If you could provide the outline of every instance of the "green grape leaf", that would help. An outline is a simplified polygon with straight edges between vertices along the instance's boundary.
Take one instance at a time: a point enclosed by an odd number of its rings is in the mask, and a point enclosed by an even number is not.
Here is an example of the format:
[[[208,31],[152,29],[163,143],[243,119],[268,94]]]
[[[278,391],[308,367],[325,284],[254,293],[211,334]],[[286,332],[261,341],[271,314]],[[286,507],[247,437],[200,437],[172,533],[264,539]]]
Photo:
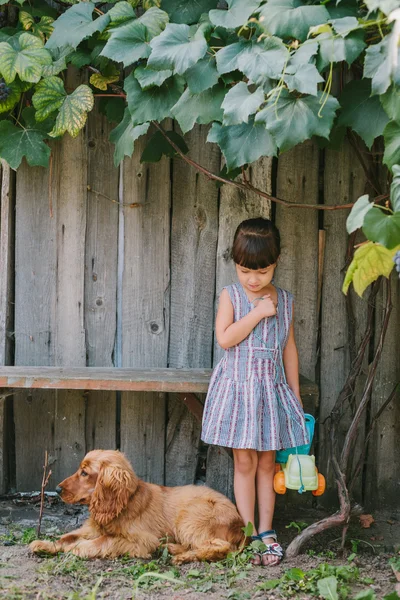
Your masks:
[[[25,127],[18,127],[7,120],[0,121],[0,157],[7,161],[12,169],[17,169],[20,165],[24,156],[30,166],[43,166],[47,168],[51,150],[48,145],[43,141],[48,135],[46,129],[40,124],[36,123],[32,115],[34,108],[26,108],[22,113],[25,123]]]
[[[91,63],[91,54],[90,52],[83,49],[76,49],[69,57],[69,62],[74,66],[78,68],[80,68]]]
[[[231,126],[223,126],[218,123],[214,123],[208,135],[207,141],[217,143],[219,146],[225,158],[228,170],[231,171],[236,168],[247,163],[252,163],[262,156],[276,156],[277,150],[275,141],[266,128],[257,124],[252,120],[247,123]]]
[[[380,100],[383,107],[386,113],[390,119],[395,120],[400,122],[400,90],[398,86],[392,84],[388,90],[384,94],[380,96]]]
[[[361,246],[355,251],[353,259],[347,271],[342,289],[343,293],[347,294],[349,287],[352,281],[357,294],[361,297],[367,287],[380,276],[384,276],[388,278],[394,266],[393,258],[396,252],[400,249],[400,245],[390,250],[379,244],[369,241]]]
[[[303,65],[309,63],[310,59],[317,54],[319,47],[318,43],[314,40],[308,40],[301,44],[294,52],[290,58],[289,65],[294,66],[298,66]]]
[[[33,15],[29,13],[24,11],[19,11],[19,20],[24,30],[27,31],[31,30],[32,34],[36,36],[41,38],[44,43],[50,36],[53,31],[53,25],[54,19],[49,16],[42,16],[39,22],[37,24]]]
[[[247,84],[243,82],[240,82],[232,87],[226,95],[222,105],[224,113],[223,118],[223,125],[237,125],[244,122],[247,123],[250,115],[253,115],[264,101],[265,96],[262,88],[257,88],[253,93],[249,91]]]
[[[400,212],[400,165],[397,164],[392,167],[393,177],[390,189],[390,198],[392,207],[395,212]]]
[[[245,40],[240,40],[240,42],[234,43],[227,46],[218,51],[216,57],[217,69],[220,75],[234,71],[238,68],[238,61],[240,57],[247,53],[251,53],[252,47],[252,43]]]
[[[39,81],[42,74],[43,66],[52,64],[52,58],[50,52],[44,48],[43,43],[38,37],[28,33],[22,33],[18,37],[11,40],[13,45],[6,42],[0,42],[0,72],[7,84],[13,82],[17,74],[23,81],[35,83]]]
[[[200,93],[212,87],[218,83],[219,74],[216,68],[216,61],[214,57],[210,57],[206,55],[204,58],[200,59],[197,63],[187,70],[185,72],[185,78],[189,88],[192,93]]]
[[[345,60],[350,66],[361,53],[366,46],[364,39],[364,31],[355,31],[344,37],[336,35],[332,31],[323,33],[314,38],[319,44],[319,52],[317,58],[317,67],[319,72],[332,63],[337,63]]]
[[[20,83],[16,80],[8,85],[10,92],[8,96],[5,100],[0,100],[0,114],[5,112],[9,112],[15,105],[19,101],[22,91]]]
[[[150,123],[145,123],[138,126],[134,126],[128,108],[125,108],[123,119],[116,128],[111,131],[109,138],[111,142],[115,144],[114,159],[114,165],[117,167],[126,155],[131,157],[134,150],[134,142],[141,136],[147,133]]]
[[[65,46],[77,47],[81,41],[89,37],[96,32],[101,32],[106,28],[110,21],[110,17],[108,13],[104,14],[93,20],[92,16],[95,6],[92,2],[81,2],[66,10],[53,24],[54,30],[46,45],[47,48],[61,48]]]
[[[124,97],[120,96],[116,96],[114,97],[100,98],[99,105],[99,111],[106,116],[108,121],[112,123],[120,123],[123,119],[126,106]]]
[[[225,87],[221,85],[217,85],[212,88],[204,91],[198,94],[192,94],[188,88],[184,92],[177,103],[172,107],[171,111],[172,115],[176,118],[184,134],[192,129],[195,123],[203,124],[207,124],[213,121],[221,121],[223,114],[221,105],[226,93]]]
[[[152,40],[150,44],[152,49],[148,64],[151,68],[160,70],[167,69],[173,70],[177,74],[182,74],[204,56],[207,50],[207,43],[201,30],[194,32],[188,25],[182,24],[168,24],[163,32]]]
[[[318,84],[324,81],[323,76],[322,78],[314,64],[307,63],[309,64],[297,65],[291,65],[289,64],[285,71],[284,80],[287,85],[289,90],[292,91],[296,90],[301,93],[317,96],[318,90]]]
[[[107,90],[108,84],[113,83],[118,81],[120,77],[120,72],[117,66],[111,64],[108,69],[106,69],[104,73],[95,73],[91,75],[90,79],[90,83],[95,87],[104,91]]]
[[[282,152],[290,149],[307,139],[310,139],[314,134],[328,139],[336,111],[340,107],[338,102],[333,96],[324,97],[323,93],[319,92],[317,97],[313,96],[296,97],[283,89],[278,100],[271,99],[267,106],[256,115],[256,123],[263,123],[274,137],[278,146]],[[325,103],[323,107],[321,102]]]
[[[335,576],[330,576],[325,578],[317,580],[317,584],[319,595],[323,598],[329,600],[340,600],[337,591],[338,581]]]
[[[117,62],[122,62],[126,67],[132,64],[142,58],[147,58],[151,52],[150,44],[151,37],[145,25],[138,20],[134,20],[113,31],[110,38],[100,54]]]
[[[162,0],[161,5],[162,9],[166,11],[169,14],[171,22],[182,24],[182,23],[191,25],[199,21],[202,14],[206,13],[216,5],[216,0]]]
[[[57,75],[63,71],[67,68],[67,61],[71,56],[73,52],[72,48],[67,46],[63,48],[59,49],[58,48],[50,51],[53,61],[51,65],[47,65],[43,66],[42,73],[42,77],[47,77],[53,75]]]
[[[139,65],[134,72],[135,77],[138,81],[142,89],[146,90],[153,86],[160,86],[167,79],[172,76],[172,71],[168,70],[157,71],[148,67],[141,65]]]
[[[382,41],[377,44],[368,47],[365,54],[364,69],[364,77],[371,78],[372,80],[372,94],[384,94],[391,84],[392,74],[397,81],[399,72],[393,73],[392,61],[389,55],[389,47],[390,45],[389,36],[386,36]],[[400,50],[397,48],[398,58],[400,57]]]
[[[254,42],[248,47],[246,52],[241,52],[237,59],[237,68],[244,73],[250,81],[257,84],[262,84],[267,78],[277,79],[279,78],[285,65],[289,58],[289,53],[282,41],[278,38],[274,37],[270,37],[259,42]]]
[[[389,120],[388,116],[383,109],[378,97],[371,97],[371,82],[367,78],[359,81],[351,81],[345,87],[340,97],[340,102],[342,109],[338,121],[338,126],[346,126],[350,127],[359,134],[369,148],[371,148],[374,139],[382,134]]]
[[[135,13],[133,8],[129,2],[124,1],[120,1],[107,12],[110,18],[110,23],[108,27],[113,28],[136,18]]]
[[[398,0],[365,0],[365,3],[369,11],[373,11],[378,10],[382,11],[384,14],[388,15],[394,10],[399,7]]]
[[[168,14],[164,11],[156,7],[151,7],[139,17],[138,21],[145,25],[151,37],[152,38],[159,35],[165,28],[166,24],[169,22],[169,18]]]
[[[127,94],[127,102],[133,120],[133,124],[136,125],[154,120],[160,122],[165,118],[171,116],[171,109],[175,105],[182,94],[184,85],[182,78],[175,76],[168,79],[159,87],[152,87],[147,90],[143,90],[132,72],[125,80],[124,84],[124,88]]]
[[[209,17],[211,22],[217,27],[230,28],[234,29],[246,23],[248,19],[255,11],[258,7],[261,0],[227,0],[228,9],[226,10],[215,9],[209,11]]]
[[[306,4],[300,0],[270,0],[260,9],[260,24],[269,34],[276,35],[281,38],[293,38],[302,41],[306,40],[310,28],[327,22],[330,17],[328,12],[324,6],[318,5],[310,5]]]
[[[157,162],[161,159],[163,155],[172,158],[176,155],[176,151],[160,131],[157,131],[150,139],[143,152],[140,161],[151,163]],[[166,135],[185,155],[189,150],[183,138],[175,131],[167,131]]]
[[[346,227],[349,234],[353,232],[362,227],[366,213],[373,208],[374,204],[368,200],[370,195],[366,194],[358,198],[358,199],[354,204],[348,217],[346,221]]]
[[[334,30],[339,34],[344,37],[354,30],[358,28],[360,25],[357,18],[352,16],[349,16],[337,19],[332,19],[330,22]]]
[[[388,123],[383,133],[384,139],[385,150],[384,151],[383,163],[390,169],[396,164],[400,164],[400,123],[396,121],[393,121]]]
[[[142,58],[149,58],[151,51],[150,42],[153,37],[159,35],[164,28],[168,20],[168,15],[163,11],[156,8],[151,8],[138,19],[132,20],[118,28],[111,30],[111,35],[100,55],[109,58],[117,62],[122,62],[125,67],[130,65]]]
[[[68,95],[65,91],[63,81],[55,76],[52,76],[42,80],[37,86],[35,93],[32,98],[33,104],[37,111],[36,118],[38,121],[42,121],[58,109],[55,126],[49,134],[52,137],[57,137],[61,135],[66,131],[73,137],[77,136],[79,132],[85,125],[87,117],[87,113],[93,108],[94,100],[92,90],[86,85],[81,85],[76,88],[72,94]]]
[[[400,244],[400,212],[396,212],[393,214],[389,214],[376,207],[371,208],[364,217],[363,232],[369,240],[379,243],[389,249],[389,250]]]

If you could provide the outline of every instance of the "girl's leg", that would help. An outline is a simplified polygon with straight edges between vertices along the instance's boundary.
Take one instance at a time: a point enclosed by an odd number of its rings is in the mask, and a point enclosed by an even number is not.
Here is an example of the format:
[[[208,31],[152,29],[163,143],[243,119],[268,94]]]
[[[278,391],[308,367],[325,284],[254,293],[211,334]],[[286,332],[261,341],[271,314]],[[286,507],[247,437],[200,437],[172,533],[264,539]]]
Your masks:
[[[264,532],[272,529],[272,525],[275,503],[275,493],[273,487],[273,480],[275,472],[275,451],[266,451],[262,452],[258,452],[258,462],[256,476],[257,493],[259,514],[259,531]],[[274,565],[279,563],[280,559],[275,556],[264,555],[262,558],[262,564],[267,565]],[[266,545],[276,541],[272,538],[268,538],[264,537],[262,540]]]
[[[253,524],[253,535],[258,534],[255,525],[255,482],[258,458],[256,450],[246,449],[233,449],[234,463],[234,491],[237,509],[246,526],[249,522]],[[254,564],[260,564],[260,558],[256,556],[253,561]]]

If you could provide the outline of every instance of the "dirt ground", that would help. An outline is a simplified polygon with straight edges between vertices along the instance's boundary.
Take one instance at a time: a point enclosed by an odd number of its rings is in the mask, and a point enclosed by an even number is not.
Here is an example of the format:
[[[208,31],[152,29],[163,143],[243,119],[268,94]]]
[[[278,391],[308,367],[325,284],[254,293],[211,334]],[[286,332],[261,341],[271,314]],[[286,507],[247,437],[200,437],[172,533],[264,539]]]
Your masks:
[[[340,530],[333,529],[315,538],[301,556],[291,561],[284,561],[280,566],[267,569],[250,565],[245,557],[233,557],[224,562],[212,565],[195,563],[178,568],[172,566],[167,555],[161,553],[150,562],[130,559],[84,561],[65,554],[54,558],[38,558],[29,552],[28,544],[35,536],[39,510],[38,502],[29,497],[19,497],[0,499],[0,598],[12,599],[53,600],[145,599],[192,600],[196,599],[219,600],[227,598],[231,600],[297,598],[355,598],[360,591],[369,591],[368,600],[381,599],[391,593],[390,600],[397,598],[394,592],[396,580],[388,560],[400,552],[400,513],[374,515],[375,522],[368,529],[362,528],[358,519],[351,524],[345,555],[339,556]],[[56,537],[78,526],[87,516],[86,508],[66,506],[54,497],[48,497],[42,523],[42,535]],[[301,521],[287,510],[278,512],[275,526],[284,547],[295,536],[296,530],[324,516],[323,510],[301,508]],[[337,595],[318,588],[318,578],[337,577]]]

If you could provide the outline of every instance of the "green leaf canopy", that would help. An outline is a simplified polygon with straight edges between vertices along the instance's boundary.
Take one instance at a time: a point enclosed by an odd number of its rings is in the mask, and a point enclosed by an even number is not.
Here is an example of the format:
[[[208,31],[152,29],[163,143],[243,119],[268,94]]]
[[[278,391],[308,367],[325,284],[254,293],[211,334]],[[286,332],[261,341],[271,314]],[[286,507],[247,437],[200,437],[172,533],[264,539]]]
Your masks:
[[[30,166],[48,166],[50,154],[50,148],[44,142],[48,135],[45,127],[35,122],[33,114],[35,109],[31,108],[26,108],[22,114],[25,125],[22,127],[17,127],[7,120],[0,121],[0,156],[8,162],[12,169],[17,169],[20,165],[24,156]]]
[[[229,171],[247,163],[252,163],[262,156],[275,156],[277,151],[276,144],[273,138],[266,128],[255,123],[253,119],[247,123],[231,126],[223,126],[217,123],[214,123],[208,135],[207,141],[217,143],[220,147],[225,159]]]
[[[207,124],[213,121],[221,121],[223,116],[221,105],[226,93],[225,88],[221,85],[217,85],[212,88],[204,91],[199,94],[192,94],[188,88],[185,91],[177,103],[171,110],[172,115],[176,118],[184,134],[192,129],[195,123],[203,124]]]
[[[46,45],[47,48],[60,48],[66,46],[77,47],[81,41],[89,37],[94,33],[103,31],[110,22],[110,18],[109,14],[105,14],[93,19],[93,12],[96,6],[91,2],[80,2],[70,8],[57,19],[53,24],[54,30]]]
[[[175,74],[182,74],[188,69],[196,64],[199,59],[203,58],[207,50],[207,44],[203,33],[200,29],[196,31],[185,24],[168,24],[163,32],[152,40],[150,44],[152,49],[148,64],[151,68],[160,70],[167,69],[173,70]]]
[[[258,7],[261,0],[227,0],[228,9],[216,10],[210,10],[209,17],[213,24],[225,28],[234,28],[239,27],[244,24],[247,20]]]
[[[42,75],[43,66],[52,64],[52,58],[50,52],[44,48],[42,40],[35,36],[28,33],[23,33],[10,39],[10,43],[4,42],[0,42],[0,72],[6,83],[12,83],[17,75],[23,80],[29,82],[38,82]]]
[[[134,142],[141,136],[147,133],[150,123],[145,123],[138,126],[134,126],[128,108],[126,108],[124,114],[123,119],[116,128],[111,131],[109,138],[111,142],[115,144],[114,157],[114,163],[116,167],[118,166],[125,156],[131,157],[134,149]]]
[[[203,13],[207,12],[216,6],[217,2],[216,0],[162,0],[161,4],[161,8],[169,14],[171,22],[177,23],[192,24],[198,21]]]
[[[165,118],[172,116],[171,111],[172,107],[177,103],[183,92],[184,83],[181,77],[177,76],[171,77],[158,87],[152,87],[147,90],[143,90],[132,72],[125,80],[125,84],[124,88],[127,94],[127,101],[134,125],[137,125],[154,120],[161,121]]]
[[[302,41],[306,40],[310,27],[316,26],[326,22],[330,17],[328,12],[324,6],[307,4],[299,0],[270,0],[260,9],[260,17],[261,25],[267,33],[278,36],[282,38],[292,38]]]
[[[55,125],[49,135],[52,137],[58,137],[67,131],[72,137],[76,137],[85,124],[87,117],[87,113],[93,108],[94,100],[92,91],[87,85],[79,85],[69,96],[65,91],[63,81],[57,77],[51,76],[41,81],[38,85],[35,93],[32,98],[33,104],[37,111],[36,118],[41,121],[53,112],[58,111]]]
[[[363,230],[364,233],[369,240],[380,243],[388,249],[392,249],[398,245],[400,241],[400,211],[393,214],[389,214],[374,206],[364,217]]]
[[[342,109],[338,122],[338,126],[349,126],[359,134],[369,148],[372,146],[374,139],[382,134],[389,120],[377,96],[371,97],[371,84],[369,80],[362,80],[360,81],[351,81],[345,87],[340,97],[340,102]]]
[[[264,92],[260,87],[253,92],[250,92],[245,82],[240,82],[232,87],[226,95],[222,105],[224,112],[223,125],[237,125],[243,122],[247,123],[250,115],[253,115],[264,101]]]
[[[339,107],[338,101],[332,96],[325,97],[320,91],[317,97],[311,96],[297,97],[291,94],[287,90],[283,90],[277,101],[270,101],[265,108],[256,114],[256,123],[263,123],[274,137],[281,151],[286,151],[305,140],[315,135],[328,138],[336,112]]]

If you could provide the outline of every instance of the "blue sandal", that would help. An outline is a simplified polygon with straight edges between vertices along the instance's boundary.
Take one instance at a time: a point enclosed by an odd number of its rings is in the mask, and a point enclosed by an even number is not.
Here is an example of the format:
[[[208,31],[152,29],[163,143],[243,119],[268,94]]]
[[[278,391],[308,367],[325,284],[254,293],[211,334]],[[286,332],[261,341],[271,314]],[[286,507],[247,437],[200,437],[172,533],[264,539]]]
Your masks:
[[[267,537],[272,538],[276,541],[270,544],[264,544],[265,549],[261,551],[255,551],[255,554],[260,556],[261,563],[262,565],[262,557],[267,555],[270,556],[276,556],[280,560],[274,564],[279,564],[283,558],[284,555],[283,550],[279,543],[277,541],[277,535],[275,530],[269,530],[255,536],[251,536],[252,541],[264,541],[261,539]]]

